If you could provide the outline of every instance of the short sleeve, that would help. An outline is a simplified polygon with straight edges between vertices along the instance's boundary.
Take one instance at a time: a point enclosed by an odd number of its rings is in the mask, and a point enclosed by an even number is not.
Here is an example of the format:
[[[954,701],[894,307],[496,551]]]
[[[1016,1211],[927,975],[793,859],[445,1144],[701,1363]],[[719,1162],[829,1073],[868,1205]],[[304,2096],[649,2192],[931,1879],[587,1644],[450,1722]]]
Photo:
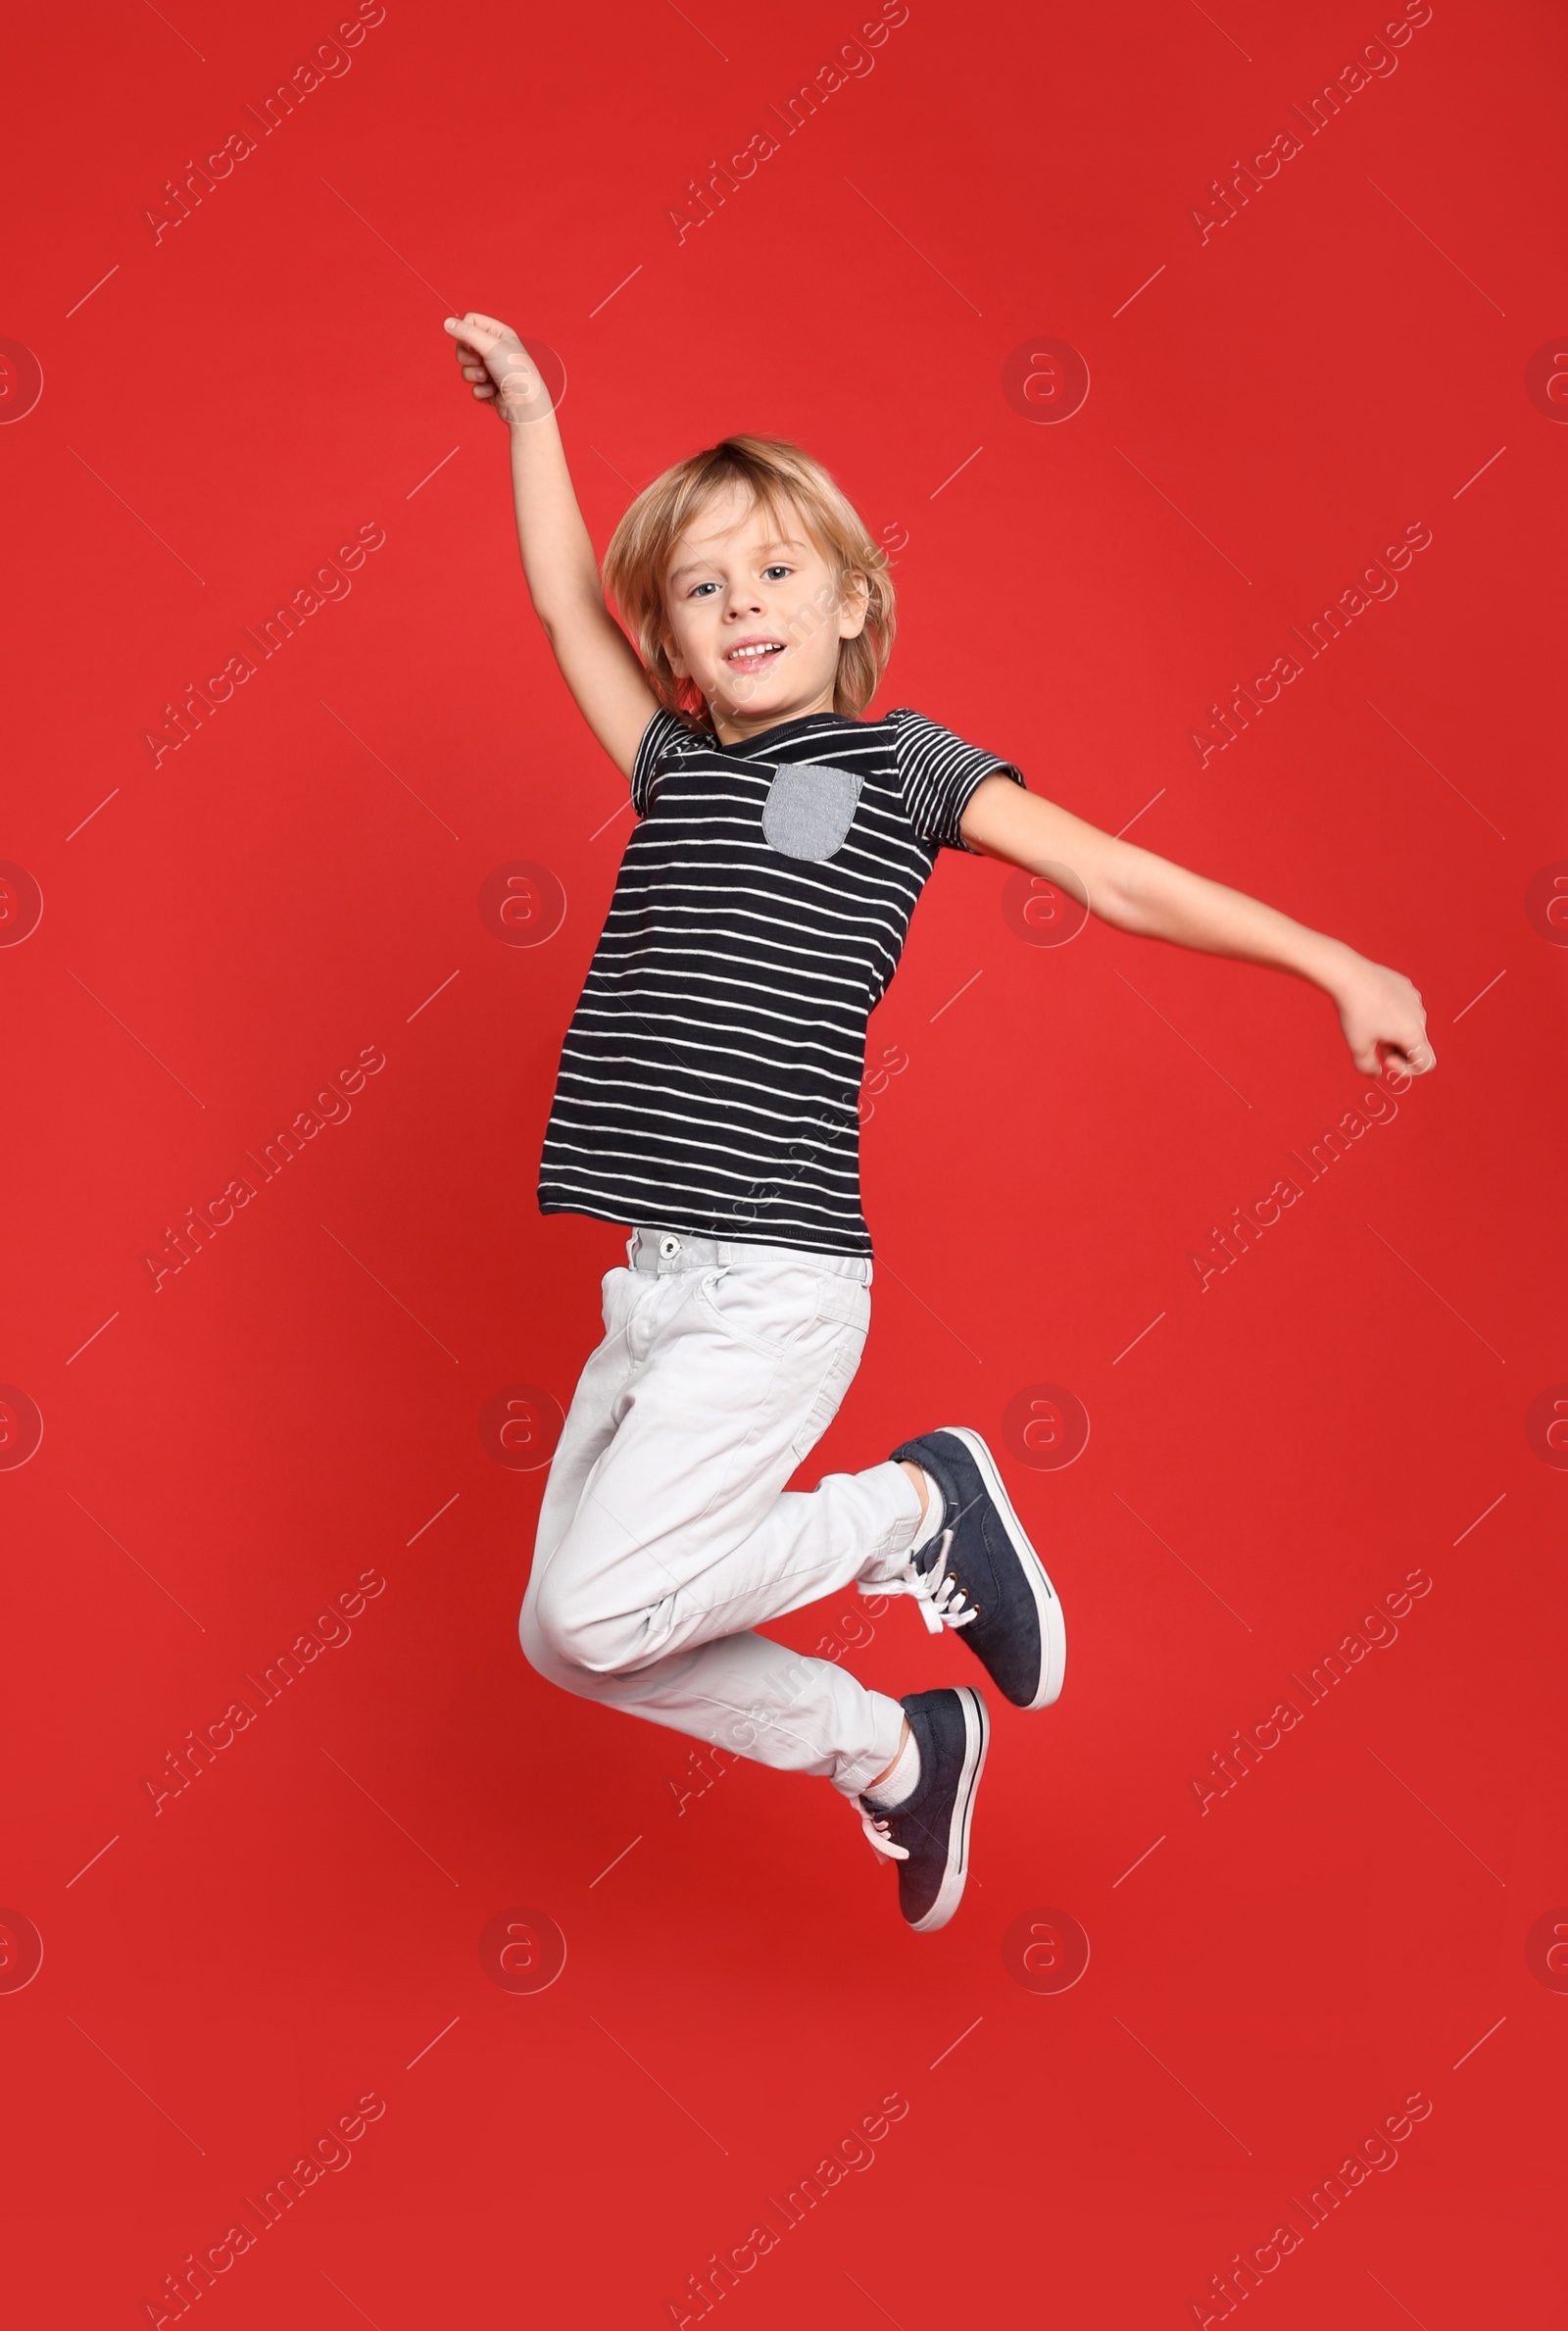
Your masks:
[[[662,760],[677,746],[691,738],[692,730],[667,709],[661,707],[653,715],[639,741],[630,777],[631,795],[634,810],[639,817],[646,815],[651,799],[653,780]]]
[[[906,811],[915,831],[926,839],[945,847],[966,848],[960,829],[962,815],[978,785],[989,774],[1001,772],[1024,787],[1026,780],[1017,766],[966,742],[948,729],[907,708],[897,708],[887,715],[895,729],[897,759]]]

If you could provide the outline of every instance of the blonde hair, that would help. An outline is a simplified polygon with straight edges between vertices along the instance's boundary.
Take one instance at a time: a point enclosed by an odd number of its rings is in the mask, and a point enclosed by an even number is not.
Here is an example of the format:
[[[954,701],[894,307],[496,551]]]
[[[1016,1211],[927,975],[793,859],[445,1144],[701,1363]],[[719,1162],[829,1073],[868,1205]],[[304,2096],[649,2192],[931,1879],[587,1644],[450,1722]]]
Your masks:
[[[896,628],[894,594],[886,552],[871,539],[862,521],[830,473],[808,453],[788,442],[737,434],[673,466],[641,492],[615,527],[601,570],[605,588],[634,639],[657,696],[666,707],[699,727],[712,728],[708,707],[694,681],[677,677],[669,662],[664,584],[673,547],[694,517],[730,485],[738,485],[780,525],[796,515],[833,570],[836,593],[852,577],[863,578],[866,591],[865,623],[858,637],[840,639],[834,711],[857,718],[873,697],[891,654]]]

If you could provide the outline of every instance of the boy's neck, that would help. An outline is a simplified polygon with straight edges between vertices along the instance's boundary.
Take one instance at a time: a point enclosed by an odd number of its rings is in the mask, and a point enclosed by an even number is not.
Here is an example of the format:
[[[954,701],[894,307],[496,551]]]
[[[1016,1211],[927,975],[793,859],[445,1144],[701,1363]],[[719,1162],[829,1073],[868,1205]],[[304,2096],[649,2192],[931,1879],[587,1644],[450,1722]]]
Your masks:
[[[715,734],[720,744],[727,746],[749,741],[775,727],[819,714],[833,714],[833,689],[830,685],[814,700],[804,705],[754,716],[710,702],[709,708]]]

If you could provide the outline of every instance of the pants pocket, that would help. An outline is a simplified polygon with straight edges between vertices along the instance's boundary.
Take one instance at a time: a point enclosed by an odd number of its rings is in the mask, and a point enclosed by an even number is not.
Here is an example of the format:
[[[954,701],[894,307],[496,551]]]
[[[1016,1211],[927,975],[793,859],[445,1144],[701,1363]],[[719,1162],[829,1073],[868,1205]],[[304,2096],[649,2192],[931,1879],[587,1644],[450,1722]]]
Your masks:
[[[651,1294],[662,1283],[628,1266],[612,1267],[602,1281],[604,1336],[599,1350],[605,1354],[620,1348],[627,1360],[634,1363],[645,1355],[650,1326],[648,1304]]]
[[[718,1265],[703,1272],[696,1288],[699,1304],[727,1335],[771,1358],[781,1359],[808,1341],[822,1316],[824,1276],[801,1265],[773,1265],[761,1270],[743,1265]]]

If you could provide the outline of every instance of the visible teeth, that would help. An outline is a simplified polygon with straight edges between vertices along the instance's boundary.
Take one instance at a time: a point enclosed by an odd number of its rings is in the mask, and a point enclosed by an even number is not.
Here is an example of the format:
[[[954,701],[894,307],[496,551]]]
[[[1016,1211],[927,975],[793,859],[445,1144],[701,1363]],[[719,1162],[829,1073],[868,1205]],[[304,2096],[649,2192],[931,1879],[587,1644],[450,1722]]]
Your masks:
[[[743,647],[731,652],[727,660],[756,659],[779,651],[775,642],[763,645]]]

